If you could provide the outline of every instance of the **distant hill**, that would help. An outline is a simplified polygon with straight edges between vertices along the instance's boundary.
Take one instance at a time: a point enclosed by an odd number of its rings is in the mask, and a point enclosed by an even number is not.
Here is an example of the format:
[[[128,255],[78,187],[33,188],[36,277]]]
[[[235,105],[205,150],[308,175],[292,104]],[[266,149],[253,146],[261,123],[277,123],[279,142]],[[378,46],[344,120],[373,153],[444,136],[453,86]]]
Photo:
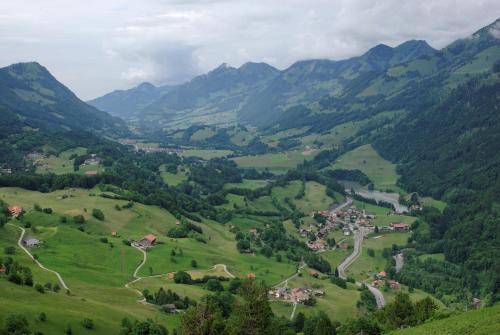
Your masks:
[[[126,90],[117,90],[95,99],[88,101],[87,103],[103,111],[110,113],[111,115],[126,119],[132,119],[137,116],[138,112],[174,88],[173,86],[165,86],[157,87],[150,83],[144,82],[136,87]]]
[[[116,135],[128,133],[126,125],[123,121],[84,103],[72,92],[52,76],[47,69],[36,62],[15,64],[0,69],[0,111],[4,117],[0,123],[1,127],[14,129],[22,126],[26,126],[41,130],[54,131],[84,130],[109,135]]]

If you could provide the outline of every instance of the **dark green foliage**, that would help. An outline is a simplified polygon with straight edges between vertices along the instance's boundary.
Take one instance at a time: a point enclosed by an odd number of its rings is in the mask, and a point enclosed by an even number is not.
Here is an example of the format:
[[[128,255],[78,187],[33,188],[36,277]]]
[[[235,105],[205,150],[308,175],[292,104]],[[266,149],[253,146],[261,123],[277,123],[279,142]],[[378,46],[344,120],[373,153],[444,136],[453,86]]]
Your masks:
[[[338,334],[341,335],[357,335],[361,334],[368,335],[381,335],[382,331],[378,323],[373,318],[369,317],[364,317],[364,316],[357,319],[347,321],[347,322],[343,323]]]
[[[5,318],[3,330],[4,330],[6,334],[11,335],[9,334],[16,335],[29,335],[32,333],[29,329],[29,323],[24,315],[16,314],[10,314]]]
[[[183,271],[179,271],[174,274],[174,282],[177,284],[191,284],[192,280],[191,275],[190,277],[189,273]]]
[[[215,279],[209,279],[206,284],[206,286],[207,290],[212,291],[223,291],[224,289],[224,288],[219,280]]]
[[[103,212],[99,209],[94,208],[92,211],[92,216],[101,221],[104,221],[105,217]]]
[[[300,333],[303,330],[305,321],[305,315],[301,312],[299,312],[295,317],[293,322],[293,326],[296,333]]]
[[[358,300],[356,306],[361,309],[367,311],[371,312],[376,310],[377,309],[377,305],[375,297],[369,290],[365,285],[363,285],[360,290],[360,300]]]
[[[136,320],[133,322],[126,318],[123,318],[121,325],[121,330],[120,334],[123,335],[168,335],[167,329],[162,325],[148,318],[146,321],[140,321]]]
[[[16,248],[13,246],[9,246],[4,248],[4,253],[7,255],[14,255],[16,252]]]
[[[307,318],[304,324],[303,331],[304,335],[336,335],[336,329],[327,315],[323,312],[316,313],[317,314]]]
[[[45,313],[43,312],[42,312],[38,315],[37,320],[37,321],[44,322],[47,320],[47,317]]]
[[[84,219],[83,215],[77,215],[73,217],[73,220],[75,224],[84,224],[85,222],[85,217]]]
[[[36,284],[34,287],[37,292],[41,293],[45,293],[45,291],[44,287],[40,284]]]
[[[342,288],[346,289],[347,287],[347,282],[343,279],[337,276],[334,276],[330,277],[331,282],[336,285]]]
[[[93,320],[88,318],[84,318],[81,323],[82,327],[89,330],[94,329],[94,325]]]

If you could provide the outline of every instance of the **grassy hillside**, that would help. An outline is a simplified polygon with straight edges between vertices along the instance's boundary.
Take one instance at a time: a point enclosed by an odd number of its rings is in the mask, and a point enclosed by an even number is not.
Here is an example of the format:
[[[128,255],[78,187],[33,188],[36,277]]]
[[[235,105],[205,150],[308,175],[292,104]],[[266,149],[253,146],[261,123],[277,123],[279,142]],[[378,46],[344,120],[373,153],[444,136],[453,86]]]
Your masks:
[[[439,335],[443,334],[454,335],[486,335],[497,334],[500,327],[500,305],[498,305],[493,307],[470,311],[464,313],[460,313],[441,320],[432,321],[417,327],[391,332],[392,335]]]

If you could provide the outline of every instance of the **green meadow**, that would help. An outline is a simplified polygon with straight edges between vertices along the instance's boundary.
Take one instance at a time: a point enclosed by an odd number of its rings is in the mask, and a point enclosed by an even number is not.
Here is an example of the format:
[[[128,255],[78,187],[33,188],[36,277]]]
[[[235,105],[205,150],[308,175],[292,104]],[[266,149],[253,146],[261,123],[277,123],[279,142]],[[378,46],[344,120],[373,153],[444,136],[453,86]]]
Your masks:
[[[227,156],[233,153],[231,150],[226,150],[206,149],[187,149],[180,152],[180,156],[187,157],[198,157],[207,160],[214,158],[223,157]]]
[[[74,172],[73,163],[73,159],[69,159],[73,154],[82,155],[87,152],[87,148],[76,148],[61,152],[58,156],[51,155],[41,160],[43,165],[37,167],[36,172],[41,174],[46,173],[62,174]]]
[[[184,168],[178,168],[177,172],[175,174],[173,173],[167,172],[166,169],[165,165],[161,165],[160,168],[160,173],[162,178],[167,185],[172,186],[176,186],[180,184],[188,179],[188,174],[189,172]]]
[[[344,154],[336,160],[332,166],[332,169],[360,170],[368,176],[373,183],[376,189],[384,191],[389,189],[395,192],[403,192],[396,184],[399,177],[396,171],[396,165],[384,159],[374,150],[372,146],[368,144],[357,148]]]
[[[232,159],[242,168],[254,168],[258,170],[268,170],[274,173],[281,174],[296,166],[306,160],[311,160],[319,151],[311,149],[302,151],[300,150],[289,151],[280,153],[272,153],[260,155],[241,156]]]

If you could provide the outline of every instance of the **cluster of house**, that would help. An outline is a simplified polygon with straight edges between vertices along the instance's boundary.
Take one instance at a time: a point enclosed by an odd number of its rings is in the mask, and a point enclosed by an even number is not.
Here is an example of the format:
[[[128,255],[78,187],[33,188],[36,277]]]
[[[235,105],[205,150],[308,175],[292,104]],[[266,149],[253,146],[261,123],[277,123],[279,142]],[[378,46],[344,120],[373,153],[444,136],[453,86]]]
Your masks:
[[[28,159],[31,160],[33,165],[39,167],[46,168],[48,167],[48,163],[45,161],[46,155],[42,153],[36,152],[31,152],[33,153],[29,153],[27,156]]]
[[[291,289],[287,287],[277,287],[272,289],[268,293],[270,298],[293,302],[298,303],[303,303],[308,300],[312,297],[325,297],[325,292],[321,290],[317,290],[304,287],[300,287]]]
[[[101,161],[101,159],[95,154],[91,154],[90,158],[88,158],[84,161],[82,165],[99,165]]]
[[[138,241],[131,241],[131,244],[132,246],[144,249],[150,248],[150,247],[154,246],[157,240],[156,236],[152,234],[148,234]]]
[[[374,275],[374,280],[372,283],[373,286],[380,287],[384,286],[385,284],[389,285],[390,288],[395,289],[400,289],[401,286],[399,282],[393,279],[391,279],[387,280],[387,275],[385,271],[382,271]]]
[[[0,174],[10,174],[8,175],[12,174],[12,170],[11,168],[3,167],[4,168],[0,168]]]
[[[138,140],[130,139],[121,139],[120,138],[119,143],[125,145],[132,146],[136,152],[142,151],[146,153],[158,153],[163,152],[171,154],[181,152],[181,150],[176,148],[166,148],[154,146],[139,145],[140,142]]]

